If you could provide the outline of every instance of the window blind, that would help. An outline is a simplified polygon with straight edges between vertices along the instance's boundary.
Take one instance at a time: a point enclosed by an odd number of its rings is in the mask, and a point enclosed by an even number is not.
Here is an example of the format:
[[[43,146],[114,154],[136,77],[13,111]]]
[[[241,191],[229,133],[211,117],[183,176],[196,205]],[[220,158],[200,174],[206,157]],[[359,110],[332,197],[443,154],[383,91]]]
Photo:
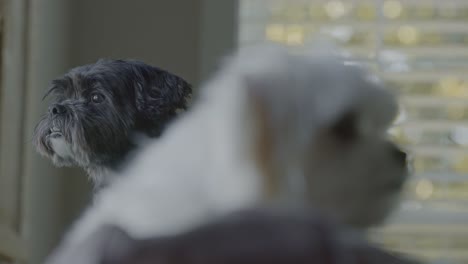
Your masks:
[[[406,187],[401,205],[387,224],[371,233],[371,238],[393,250],[414,255],[432,263],[468,263],[468,67],[468,1],[462,0],[359,0],[339,1],[317,0],[240,0],[238,43],[241,47],[264,42],[275,42],[287,46],[294,52],[301,52],[312,42],[317,33],[328,36],[351,53],[356,60],[366,64],[378,73],[391,89],[395,90],[400,98],[400,114],[390,132],[398,142],[408,148],[412,154],[413,173]]]

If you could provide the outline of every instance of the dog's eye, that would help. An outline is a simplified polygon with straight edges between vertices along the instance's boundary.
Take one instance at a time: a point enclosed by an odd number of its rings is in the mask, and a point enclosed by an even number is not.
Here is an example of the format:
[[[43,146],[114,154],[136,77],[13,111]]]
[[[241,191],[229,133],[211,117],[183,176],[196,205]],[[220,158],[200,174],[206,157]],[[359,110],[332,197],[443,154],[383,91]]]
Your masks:
[[[100,103],[104,100],[104,96],[101,94],[97,93],[93,93],[91,96],[91,101],[94,103]]]

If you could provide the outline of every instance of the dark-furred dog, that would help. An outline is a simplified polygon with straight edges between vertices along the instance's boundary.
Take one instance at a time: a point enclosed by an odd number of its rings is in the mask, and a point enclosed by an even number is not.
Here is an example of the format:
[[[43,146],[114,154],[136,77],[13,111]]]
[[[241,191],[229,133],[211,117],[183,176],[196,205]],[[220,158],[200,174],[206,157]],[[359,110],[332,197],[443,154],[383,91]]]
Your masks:
[[[190,84],[180,77],[161,69],[133,60],[107,60],[100,60],[96,63],[78,67],[71,70],[62,77],[53,80],[50,88],[44,97],[53,96],[49,109],[38,124],[35,130],[33,142],[39,153],[51,159],[56,166],[76,166],[84,168],[88,173],[97,188],[107,185],[112,180],[111,171],[118,169],[136,146],[141,137],[158,137],[169,122],[177,115],[178,111],[186,109],[192,90]]]

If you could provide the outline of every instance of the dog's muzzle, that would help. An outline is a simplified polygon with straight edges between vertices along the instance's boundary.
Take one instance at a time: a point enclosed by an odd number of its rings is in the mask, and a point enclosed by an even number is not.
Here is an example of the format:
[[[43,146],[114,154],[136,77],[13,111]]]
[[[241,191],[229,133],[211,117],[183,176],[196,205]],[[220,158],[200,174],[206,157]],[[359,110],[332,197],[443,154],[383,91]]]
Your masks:
[[[49,107],[49,113],[54,116],[58,115],[62,115],[67,113],[67,109],[64,105],[60,104],[55,104]]]
[[[47,136],[51,138],[56,138],[63,137],[63,131],[66,115],[69,111],[66,106],[65,106],[61,104],[54,104],[50,106],[48,110],[49,114],[49,118],[51,121],[51,125],[49,133]]]
[[[52,138],[58,138],[63,136],[62,130],[55,126],[53,126],[50,130],[50,132],[48,136]]]

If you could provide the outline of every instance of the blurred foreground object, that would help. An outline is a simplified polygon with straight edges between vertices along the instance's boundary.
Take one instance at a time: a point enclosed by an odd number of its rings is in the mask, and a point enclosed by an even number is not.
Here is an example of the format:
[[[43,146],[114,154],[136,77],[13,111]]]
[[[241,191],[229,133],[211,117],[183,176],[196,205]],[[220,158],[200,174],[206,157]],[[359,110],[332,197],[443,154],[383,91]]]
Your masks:
[[[297,54],[301,54],[311,46],[318,35],[325,34],[353,55],[353,60],[368,65],[378,73],[390,88],[400,95],[400,117],[392,130],[398,142],[411,151],[413,173],[403,191],[403,201],[384,228],[373,235],[375,239],[393,250],[421,257],[433,263],[468,264],[468,99],[468,0],[429,1],[415,0],[310,0],[306,1],[284,0],[240,0],[239,4],[238,23],[238,44],[240,48],[266,42],[273,42],[284,45]]]
[[[184,234],[175,237],[140,240],[135,240],[131,238],[120,229],[111,227],[103,230],[101,236],[111,242],[105,246],[102,264],[213,264],[217,263],[230,264],[298,264],[303,263],[332,264],[398,264],[409,264],[418,262],[394,255],[379,249],[362,240],[357,236],[345,232],[337,226],[322,218],[315,211],[299,215],[274,213],[266,211],[252,210],[237,213]]]

